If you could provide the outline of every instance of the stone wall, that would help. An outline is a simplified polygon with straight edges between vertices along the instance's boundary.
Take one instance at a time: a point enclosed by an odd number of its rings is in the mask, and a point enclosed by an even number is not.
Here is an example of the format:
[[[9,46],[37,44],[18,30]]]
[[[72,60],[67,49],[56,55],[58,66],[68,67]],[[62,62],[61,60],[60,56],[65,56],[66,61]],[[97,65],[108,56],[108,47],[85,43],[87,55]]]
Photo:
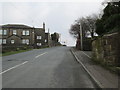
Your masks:
[[[83,41],[83,51],[91,51],[92,50],[92,46],[91,43],[92,45],[91,41],[92,42],[91,38],[84,38]],[[79,50],[81,50],[81,42],[79,38],[78,38],[76,42],[76,48]]]
[[[105,65],[116,66],[120,66],[119,49],[120,51],[119,47],[120,49],[119,45],[120,45],[119,43],[120,39],[120,34],[118,33],[114,33],[110,34],[107,34],[103,36],[98,38],[92,42],[93,57],[94,60],[98,61],[103,64]]]

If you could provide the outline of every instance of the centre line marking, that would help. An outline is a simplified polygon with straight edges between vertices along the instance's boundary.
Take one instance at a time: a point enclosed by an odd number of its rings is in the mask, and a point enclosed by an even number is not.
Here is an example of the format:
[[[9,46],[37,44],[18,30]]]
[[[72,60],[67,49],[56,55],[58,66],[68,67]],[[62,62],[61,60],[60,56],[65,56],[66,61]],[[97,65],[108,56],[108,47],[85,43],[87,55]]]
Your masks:
[[[45,53],[43,53],[39,55],[38,55],[34,58],[37,58],[47,53],[46,51]]]
[[[22,65],[28,62],[29,61],[26,61],[13,67],[3,71],[3,72],[0,73],[1,74],[5,73],[9,71]]]

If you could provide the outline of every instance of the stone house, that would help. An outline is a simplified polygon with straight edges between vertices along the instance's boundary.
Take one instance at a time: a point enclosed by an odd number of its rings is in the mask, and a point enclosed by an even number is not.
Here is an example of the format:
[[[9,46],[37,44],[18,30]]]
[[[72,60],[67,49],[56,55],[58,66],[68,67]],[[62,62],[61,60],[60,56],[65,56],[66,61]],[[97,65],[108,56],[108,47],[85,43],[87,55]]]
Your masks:
[[[50,33],[48,32],[49,33],[45,33],[45,45],[49,47],[50,47],[54,46],[52,45],[52,41]]]
[[[17,24],[9,24],[0,26],[0,45],[2,45],[2,47],[8,46],[7,47],[13,46],[16,47],[24,46],[25,45],[35,47],[33,48],[44,47],[45,45],[46,40],[45,37],[45,23],[43,23],[43,28],[36,28],[25,25]]]
[[[0,36],[3,38],[0,38],[0,45],[1,43],[4,47],[5,44],[5,46],[10,45],[25,45],[23,44],[32,45],[34,44],[34,39],[33,38],[34,36],[33,31],[34,33],[34,28],[24,25],[10,24],[6,24],[8,25],[2,25],[0,28]]]
[[[34,33],[34,37],[35,41],[34,46],[36,48],[40,48],[45,46],[45,23],[43,23],[43,28],[35,28]]]

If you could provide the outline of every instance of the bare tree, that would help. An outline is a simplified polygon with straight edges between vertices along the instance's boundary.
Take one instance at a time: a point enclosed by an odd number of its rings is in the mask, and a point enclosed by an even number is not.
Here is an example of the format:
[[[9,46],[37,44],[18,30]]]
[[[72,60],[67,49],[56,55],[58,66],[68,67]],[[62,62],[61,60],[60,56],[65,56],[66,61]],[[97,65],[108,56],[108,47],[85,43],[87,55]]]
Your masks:
[[[75,23],[71,25],[69,32],[72,36],[73,34],[73,37],[78,38],[80,38],[80,31],[79,24],[77,23]]]
[[[93,14],[84,18],[80,18],[79,21],[81,23],[82,29],[84,32],[85,33],[89,32],[91,36],[92,39],[94,37],[96,25],[95,26],[96,21],[98,18],[99,17],[95,14]]]
[[[92,15],[85,17],[80,18],[74,21],[76,22],[72,25],[71,24],[70,33],[71,34],[76,38],[80,38],[80,26],[81,24],[81,28],[85,35],[88,31],[90,34],[91,38],[93,38],[94,37],[96,25],[95,26],[96,21],[98,18],[99,17],[95,14],[92,14]]]
[[[96,19],[97,21],[98,17],[97,15],[94,15],[86,17],[86,26],[88,26],[88,31],[90,32],[92,39],[94,36],[96,27],[95,23],[96,25]]]

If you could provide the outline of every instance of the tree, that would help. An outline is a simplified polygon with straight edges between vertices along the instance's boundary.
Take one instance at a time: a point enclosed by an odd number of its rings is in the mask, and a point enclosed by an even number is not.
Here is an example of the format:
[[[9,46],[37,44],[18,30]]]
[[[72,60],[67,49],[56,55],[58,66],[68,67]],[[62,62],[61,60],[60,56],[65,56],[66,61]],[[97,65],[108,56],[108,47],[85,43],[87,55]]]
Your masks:
[[[100,35],[102,35],[106,33],[113,32],[120,30],[120,1],[118,2],[108,2],[108,3],[104,10],[103,11],[104,13],[101,19],[98,19],[96,23],[96,32]]]
[[[53,41],[58,42],[59,40],[59,34],[55,32],[54,34],[51,34],[51,37]]]
[[[75,23],[71,25],[69,32],[72,36],[73,34],[73,37],[78,38],[80,38],[80,28],[78,23]]]
[[[93,15],[83,18],[85,17],[83,17],[76,20],[75,21],[75,22],[72,26],[71,24],[70,33],[71,34],[75,37],[80,38],[80,26],[81,24],[81,28],[83,32],[83,34],[86,34],[88,31],[90,34],[92,39],[94,36],[96,25],[96,23],[95,25],[97,18],[98,20],[98,16],[94,14]]]
[[[83,21],[85,22],[83,26],[85,28],[87,28],[86,31],[90,32],[91,38],[93,38],[96,30],[96,21],[98,18],[98,16],[94,14],[95,15],[93,15],[86,17],[87,18]]]

